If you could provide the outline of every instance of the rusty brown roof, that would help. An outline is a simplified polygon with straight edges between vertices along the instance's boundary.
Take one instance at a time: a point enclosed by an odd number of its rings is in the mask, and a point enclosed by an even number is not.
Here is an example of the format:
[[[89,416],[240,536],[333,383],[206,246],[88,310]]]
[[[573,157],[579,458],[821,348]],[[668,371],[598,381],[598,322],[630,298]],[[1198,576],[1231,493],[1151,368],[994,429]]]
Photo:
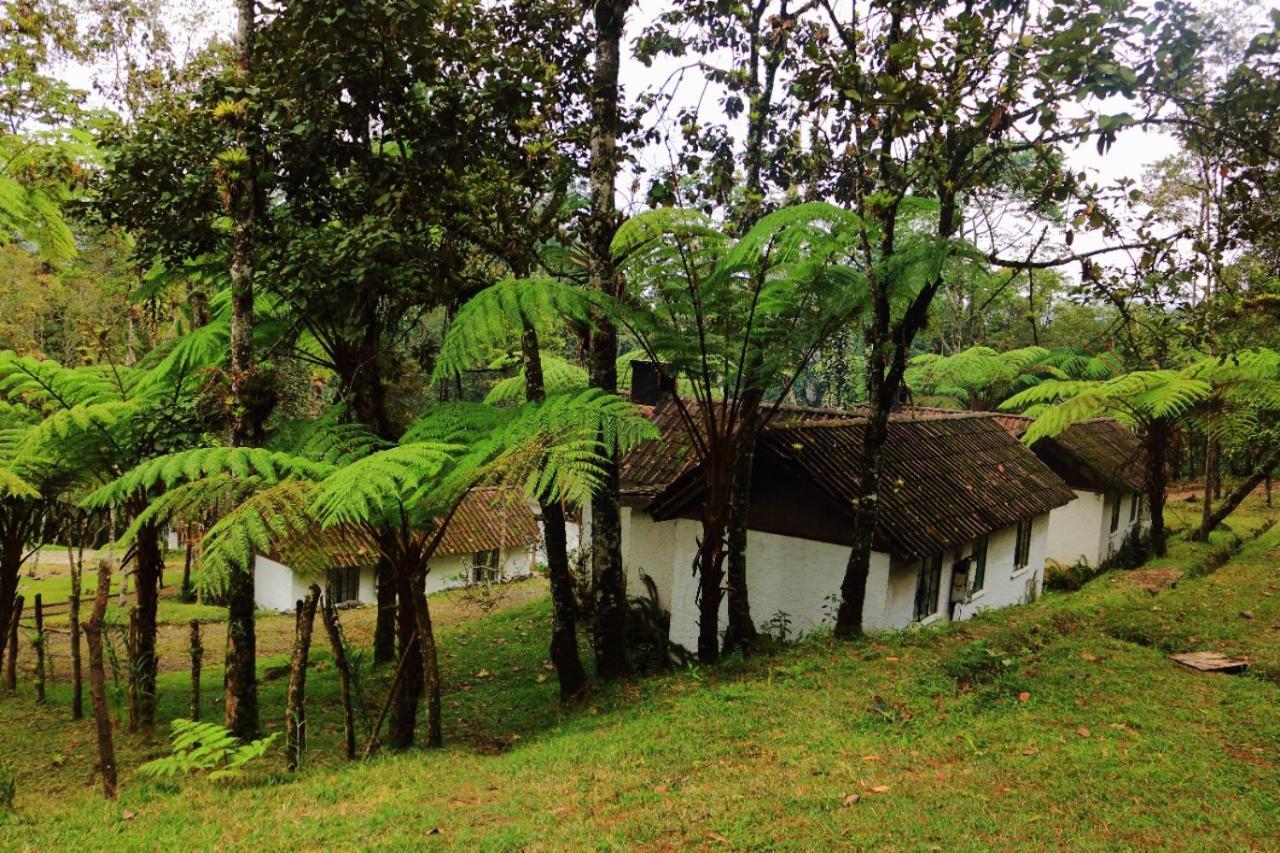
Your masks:
[[[1076,497],[1061,479],[1022,444],[988,417],[970,414],[921,418],[895,414],[888,425],[877,531],[877,548],[902,556],[922,558],[1066,504]],[[802,472],[851,516],[857,498],[865,420],[845,420],[769,429],[765,436],[766,447]]]
[[[493,489],[478,489],[471,492],[462,502],[455,513],[436,552],[441,555],[466,554],[498,548],[523,548],[538,542],[540,538],[538,523],[529,504],[518,494],[503,493]]]
[[[1137,436],[1125,425],[1113,418],[1097,418],[1073,424],[1054,436],[1040,439],[1033,446],[1033,450],[1073,488],[1101,492],[1139,492],[1145,489],[1145,453]],[[1012,434],[1020,438],[1035,419],[1026,416],[1001,414],[992,417]]]

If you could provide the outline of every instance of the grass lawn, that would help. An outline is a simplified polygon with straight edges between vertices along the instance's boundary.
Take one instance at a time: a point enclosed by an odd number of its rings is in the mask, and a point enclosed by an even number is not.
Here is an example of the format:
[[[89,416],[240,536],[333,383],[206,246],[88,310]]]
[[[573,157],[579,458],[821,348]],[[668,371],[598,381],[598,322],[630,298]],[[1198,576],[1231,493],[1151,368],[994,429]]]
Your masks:
[[[165,744],[120,734],[121,799],[107,804],[95,788],[93,727],[68,720],[65,684],[54,684],[49,708],[35,705],[28,680],[18,696],[0,700],[0,757],[17,771],[18,808],[0,821],[0,848],[108,848],[173,847],[279,848],[460,846],[493,849],[643,846],[979,848],[1000,846],[1275,848],[1280,831],[1280,525],[1254,538],[1270,512],[1253,498],[1207,546],[1174,540],[1168,557],[1146,567],[1185,573],[1172,589],[1151,580],[1169,573],[1108,572],[1079,590],[956,625],[840,643],[823,637],[741,661],[601,687],[572,709],[560,710],[546,659],[548,603],[532,583],[502,611],[477,619],[456,597],[432,598],[434,610],[456,616],[442,631],[446,749],[343,763],[335,682],[321,638],[308,684],[311,745],[306,770],[288,778],[278,749],[242,781],[219,784],[200,778],[161,783],[141,779],[132,768]],[[1215,649],[1250,659],[1251,672],[1239,678],[1195,673],[1167,660],[1168,651]],[[168,666],[161,680],[161,716],[186,714],[186,674]],[[264,719],[280,730],[286,678],[262,683]],[[275,618],[266,620],[263,672],[286,662]],[[217,664],[205,669],[209,718],[220,717]],[[389,673],[365,673],[368,705],[376,706]],[[351,637],[362,642],[361,611],[350,611]]]

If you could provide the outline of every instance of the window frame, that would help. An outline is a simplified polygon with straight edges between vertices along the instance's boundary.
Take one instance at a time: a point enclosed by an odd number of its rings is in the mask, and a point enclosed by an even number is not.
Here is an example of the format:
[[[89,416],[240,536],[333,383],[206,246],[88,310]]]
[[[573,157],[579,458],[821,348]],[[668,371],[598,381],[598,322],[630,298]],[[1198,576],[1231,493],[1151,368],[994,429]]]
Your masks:
[[[1020,520],[1017,524],[1015,535],[1014,568],[1015,573],[1028,567],[1029,565],[1033,517]]]
[[[332,593],[334,604],[340,604],[352,601],[359,601],[360,579],[360,567],[342,567],[330,568],[326,573],[326,589]]]
[[[942,551],[933,555],[922,558],[919,563],[917,578],[917,586],[913,612],[915,622],[922,622],[940,613],[940,605],[941,573],[943,558]],[[922,612],[922,606],[928,603],[931,596],[932,602],[932,609],[927,612]]]
[[[1129,525],[1135,524],[1139,517],[1140,493],[1134,491],[1130,496],[1130,502]]]
[[[1114,533],[1118,530],[1119,526],[1121,495],[1117,493],[1113,495],[1109,525],[1109,532]]]
[[[985,581],[985,574],[990,538],[989,534],[985,534],[974,541],[972,556],[972,568],[970,575],[968,595],[971,597],[984,589]]]
[[[471,584],[484,583],[492,583],[497,581],[499,577],[500,549],[494,548],[474,552],[469,580]]]

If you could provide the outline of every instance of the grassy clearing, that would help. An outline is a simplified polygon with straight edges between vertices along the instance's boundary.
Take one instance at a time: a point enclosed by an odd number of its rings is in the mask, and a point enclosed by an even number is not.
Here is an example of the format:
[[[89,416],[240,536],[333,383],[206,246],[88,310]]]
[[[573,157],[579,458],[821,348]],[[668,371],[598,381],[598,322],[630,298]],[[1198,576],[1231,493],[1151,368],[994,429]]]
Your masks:
[[[26,693],[0,702],[0,751],[18,772],[18,809],[0,828],[0,847],[154,847],[403,847],[433,844],[494,849],[731,844],[735,846],[975,847],[1006,846],[1268,848],[1280,837],[1280,712],[1276,712],[1280,674],[1280,526],[1253,540],[1268,511],[1252,501],[1231,524],[1244,546],[1219,568],[1152,593],[1121,571],[1100,576],[1079,591],[946,628],[837,643],[824,637],[745,661],[604,687],[568,713],[559,711],[545,657],[547,603],[538,599],[478,621],[456,623],[442,631],[447,747],[348,766],[339,761],[334,680],[322,653],[310,679],[311,766],[292,779],[270,767],[242,782],[219,786],[198,779],[163,785],[139,779],[130,769],[161,746],[122,736],[123,794],[118,804],[103,803],[93,787],[91,729],[66,720],[64,696],[55,689],[52,709],[37,708]],[[1171,664],[1166,652],[1208,648],[1248,657],[1254,666],[1245,677],[1205,676]],[[1228,530],[1205,547],[1177,540],[1163,566],[1187,569],[1232,540]],[[185,711],[185,675],[164,675],[161,711],[166,718]],[[265,713],[280,716],[284,678],[263,684]]]

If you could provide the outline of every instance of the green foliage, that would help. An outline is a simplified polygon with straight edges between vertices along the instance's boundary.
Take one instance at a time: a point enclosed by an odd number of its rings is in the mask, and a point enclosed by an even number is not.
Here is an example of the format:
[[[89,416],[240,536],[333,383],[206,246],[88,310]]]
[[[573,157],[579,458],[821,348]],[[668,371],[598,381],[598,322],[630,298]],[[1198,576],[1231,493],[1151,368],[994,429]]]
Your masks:
[[[244,744],[225,727],[214,723],[193,721],[185,719],[174,719],[171,723],[171,755],[144,763],[137,769],[141,774],[153,777],[170,777],[178,775],[207,774],[209,779],[220,781],[241,776],[249,763],[262,757],[279,735],[275,733]]]
[[[0,811],[12,809],[16,795],[16,778],[12,770],[7,763],[0,762]]]
[[[604,307],[605,301],[599,296],[547,276],[536,276],[522,279],[506,278],[480,291],[458,310],[437,358],[432,380],[437,381],[491,360],[494,354],[518,348],[526,324],[540,335],[560,330],[566,321],[590,324],[593,310]]]
[[[951,355],[923,354],[912,359],[904,377],[918,404],[960,409],[997,397],[1012,387],[1016,381],[1029,371],[1044,364],[1050,354],[1048,349],[1035,346],[1001,352],[988,347],[978,346]],[[1067,378],[1062,374],[1046,370],[1059,378]]]

